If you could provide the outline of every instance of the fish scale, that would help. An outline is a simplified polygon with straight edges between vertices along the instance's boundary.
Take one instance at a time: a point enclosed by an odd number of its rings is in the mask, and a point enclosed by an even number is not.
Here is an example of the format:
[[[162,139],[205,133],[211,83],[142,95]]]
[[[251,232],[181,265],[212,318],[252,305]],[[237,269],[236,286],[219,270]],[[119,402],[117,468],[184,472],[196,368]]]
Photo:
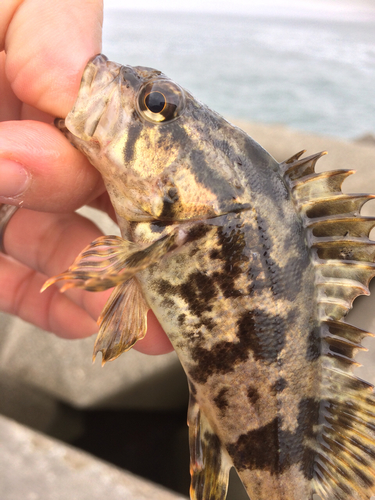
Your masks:
[[[311,500],[315,492],[325,500],[368,500],[375,491],[375,400],[372,386],[352,375],[356,351],[363,349],[361,341],[368,333],[348,324],[343,320],[357,295],[369,294],[368,285],[375,273],[374,244],[369,238],[375,219],[360,216],[360,208],[374,196],[342,194],[341,185],[352,170],[315,173],[316,162],[325,152],[303,158],[303,151],[279,165],[261,146],[155,69],[117,65],[100,54],[87,64],[76,104],[65,120],[57,120],[57,126],[79,150],[83,152],[102,175],[117,215],[122,237],[102,236],[83,251],[67,271],[48,280],[45,287],[62,280],[64,289],[74,286],[95,291],[115,287],[100,317],[94,357],[101,351],[103,363],[119,356],[147,333],[147,311],[151,307],[170,339],[186,372],[190,393],[188,416],[192,479],[190,493],[192,500],[225,500],[230,468],[234,465],[251,500]]]

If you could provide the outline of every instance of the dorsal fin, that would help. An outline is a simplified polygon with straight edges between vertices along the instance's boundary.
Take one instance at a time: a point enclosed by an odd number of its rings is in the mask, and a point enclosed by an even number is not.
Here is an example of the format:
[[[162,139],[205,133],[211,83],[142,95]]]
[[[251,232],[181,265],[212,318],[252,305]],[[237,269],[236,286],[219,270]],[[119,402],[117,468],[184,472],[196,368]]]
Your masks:
[[[279,165],[285,182],[289,189],[306,229],[306,234],[316,271],[316,282],[319,290],[317,298],[327,305],[321,308],[321,321],[328,318],[340,320],[348,313],[356,296],[369,294],[368,287],[369,282],[375,275],[375,243],[369,239],[370,230],[375,226],[375,218],[360,216],[360,210],[364,203],[375,196],[366,194],[342,194],[341,187],[343,182],[354,170],[337,170],[321,173],[315,173],[316,161],[327,153],[323,152],[301,159],[302,151]]]
[[[303,222],[315,272],[316,293],[318,304],[318,319],[321,348],[320,356],[322,369],[320,415],[315,444],[315,474],[313,482],[315,491],[325,500],[369,500],[375,493],[375,399],[372,385],[354,376],[351,372],[356,365],[355,355],[358,350],[364,349],[360,341],[370,333],[348,324],[343,320],[357,295],[369,295],[368,284],[375,275],[375,243],[369,239],[370,231],[375,225],[375,218],[360,216],[362,205],[375,196],[364,194],[342,194],[341,184],[353,170],[339,170],[315,174],[315,163],[325,152],[301,159],[302,151],[280,165],[281,172]]]

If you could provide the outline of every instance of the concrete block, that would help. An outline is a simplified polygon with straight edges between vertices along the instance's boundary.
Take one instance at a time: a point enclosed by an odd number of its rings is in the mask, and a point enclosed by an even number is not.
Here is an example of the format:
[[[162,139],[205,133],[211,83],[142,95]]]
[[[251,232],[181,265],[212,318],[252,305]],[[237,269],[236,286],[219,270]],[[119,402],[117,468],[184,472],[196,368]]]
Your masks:
[[[3,341],[0,347],[0,362],[1,370],[13,378],[28,384],[78,408],[109,407],[124,407],[136,409],[157,408],[163,409],[180,408],[186,405],[186,382],[175,353],[161,356],[147,356],[133,350],[126,353],[116,360],[101,367],[100,358],[92,365],[92,353],[95,337],[79,340],[66,340],[44,332],[15,317],[3,335]]]
[[[114,467],[91,456],[27,428],[0,415],[0,441],[1,445],[0,462],[0,491],[2,500],[102,500],[106,498],[113,500],[182,500],[186,497],[175,494],[147,481]]]

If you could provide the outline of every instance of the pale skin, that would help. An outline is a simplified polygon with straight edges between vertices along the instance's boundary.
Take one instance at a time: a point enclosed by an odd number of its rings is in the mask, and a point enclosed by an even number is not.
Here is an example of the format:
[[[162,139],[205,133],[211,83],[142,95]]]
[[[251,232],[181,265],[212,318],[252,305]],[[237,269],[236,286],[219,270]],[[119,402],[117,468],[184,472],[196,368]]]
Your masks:
[[[88,59],[101,51],[102,13],[102,0],[2,0],[0,7],[0,121],[0,203],[22,206],[12,218],[6,230],[4,244],[7,254],[0,254],[0,310],[17,316],[59,336],[72,339],[90,336],[98,331],[96,321],[111,291],[95,293],[72,289],[61,295],[57,286],[50,287],[41,295],[39,291],[46,279],[67,269],[79,252],[94,239],[101,235],[100,230],[90,221],[73,212],[82,205],[88,204],[104,211],[114,218],[113,210],[99,174],[52,124],[54,117],[65,117],[72,107],[78,91],[81,75]],[[162,354],[173,349],[153,313],[149,312],[147,337],[137,343],[135,348],[149,354]]]

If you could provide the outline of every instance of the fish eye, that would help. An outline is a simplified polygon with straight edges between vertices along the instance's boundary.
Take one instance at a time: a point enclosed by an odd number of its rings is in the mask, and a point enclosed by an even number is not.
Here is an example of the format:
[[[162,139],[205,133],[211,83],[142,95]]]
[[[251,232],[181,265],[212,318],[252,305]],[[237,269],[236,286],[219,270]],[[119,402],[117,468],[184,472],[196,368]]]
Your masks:
[[[178,85],[171,81],[167,80],[155,80],[157,81],[147,83],[146,85],[142,87],[139,93],[137,101],[137,110],[140,116],[153,123],[162,123],[176,119],[182,112],[185,103],[183,90]]]
[[[157,91],[153,91],[151,92],[145,96],[145,106],[150,112],[155,113],[162,113],[166,106],[166,101],[165,97],[161,92]]]

